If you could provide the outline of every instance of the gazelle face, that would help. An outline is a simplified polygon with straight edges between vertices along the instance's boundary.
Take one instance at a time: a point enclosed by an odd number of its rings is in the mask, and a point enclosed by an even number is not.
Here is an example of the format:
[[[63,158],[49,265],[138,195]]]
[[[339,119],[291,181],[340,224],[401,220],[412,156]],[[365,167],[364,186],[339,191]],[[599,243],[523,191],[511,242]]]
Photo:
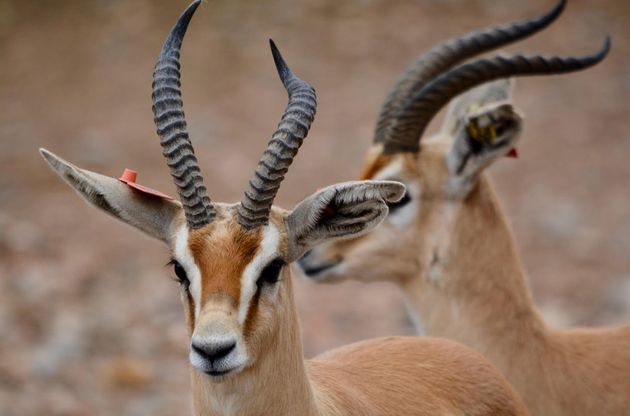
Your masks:
[[[446,274],[443,269],[453,237],[457,233],[458,221],[463,212],[460,208],[471,201],[469,197],[484,181],[483,170],[493,162],[507,154],[515,145],[520,135],[522,119],[517,110],[506,100],[512,87],[508,81],[499,81],[479,87],[462,96],[452,105],[441,133],[423,140],[419,151],[385,154],[383,146],[378,143],[369,150],[361,179],[393,180],[406,184],[406,194],[399,202],[389,205],[389,215],[380,228],[358,238],[336,241],[317,247],[299,261],[308,277],[318,281],[331,281],[349,278],[365,281],[388,280],[403,284],[410,279],[420,282],[437,282]],[[502,98],[463,112],[459,109],[468,109],[470,103],[481,102],[498,96]]]
[[[174,267],[182,288],[182,296],[191,335],[190,360],[193,367],[218,380],[252,365],[264,350],[271,347],[270,335],[274,332],[285,310],[289,274],[287,266],[287,242],[281,214],[274,210],[268,225],[247,231],[236,222],[236,205],[216,204],[217,214],[213,222],[198,230],[189,230],[184,223],[178,230],[172,250]]]
[[[450,196],[451,183],[446,160],[446,156],[450,143],[436,139],[426,141],[420,153],[402,153],[394,155],[383,155],[381,146],[374,146],[368,154],[362,178],[394,180],[406,184],[406,194],[400,201],[389,205],[389,213],[383,224],[369,233],[356,238],[332,241],[314,248],[300,260],[299,264],[309,278],[319,281],[336,281],[346,278],[364,281],[389,280],[401,283],[423,270],[430,270],[434,250],[445,237],[444,221],[452,221],[458,201]],[[419,257],[417,253],[428,253]]]

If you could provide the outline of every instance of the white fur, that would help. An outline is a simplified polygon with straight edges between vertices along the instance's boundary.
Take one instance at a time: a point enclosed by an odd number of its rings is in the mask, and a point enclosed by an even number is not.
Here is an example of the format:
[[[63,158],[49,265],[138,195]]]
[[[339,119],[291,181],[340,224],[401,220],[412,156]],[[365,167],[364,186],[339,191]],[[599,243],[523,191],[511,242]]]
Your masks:
[[[186,225],[182,225],[176,233],[174,253],[175,258],[185,270],[190,283],[189,290],[195,305],[195,318],[198,318],[201,310],[201,273],[194,260],[188,244],[188,229]]]
[[[404,228],[411,224],[416,217],[418,211],[421,194],[421,190],[417,184],[413,183],[405,183],[408,192],[412,200],[406,205],[399,208],[388,216],[387,221],[394,226],[398,228]],[[386,166],[374,176],[374,180],[400,180],[401,176],[401,172],[403,167],[402,160],[398,160]]]
[[[417,215],[421,198],[421,191],[419,186],[416,183],[406,184],[406,185],[411,201],[405,205],[397,209],[388,216],[388,222],[398,228],[404,228],[410,225],[415,219]]]
[[[247,316],[250,302],[256,291],[256,282],[262,269],[276,257],[280,238],[280,234],[278,230],[273,224],[268,224],[263,231],[263,238],[257,253],[250,263],[246,267],[241,278],[241,289],[239,311],[239,323],[243,325]]]

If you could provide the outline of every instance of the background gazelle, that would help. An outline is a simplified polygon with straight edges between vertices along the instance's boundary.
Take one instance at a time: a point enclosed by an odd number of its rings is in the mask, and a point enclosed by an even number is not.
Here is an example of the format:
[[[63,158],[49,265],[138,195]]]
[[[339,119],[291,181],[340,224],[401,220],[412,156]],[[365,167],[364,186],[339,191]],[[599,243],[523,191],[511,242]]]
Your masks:
[[[347,277],[364,281],[387,280],[395,282],[403,289],[411,314],[420,330],[430,335],[447,337],[474,347],[495,363],[522,396],[531,413],[537,415],[627,415],[630,408],[630,328],[558,331],[546,326],[534,307],[514,242],[491,186],[483,171],[488,165],[513,149],[521,131],[522,119],[511,103],[510,82],[501,78],[513,75],[553,74],[587,68],[601,61],[609,50],[609,41],[598,54],[580,58],[529,56],[499,56],[454,66],[467,58],[540,30],[557,17],[564,7],[563,2],[541,18],[474,33],[442,44],[421,57],[407,72],[389,95],[377,123],[374,144],[368,155],[361,178],[402,181],[408,187],[404,198],[390,206],[390,214],[384,225],[369,234],[319,246],[299,262],[307,274],[317,281],[332,281]],[[419,142],[424,130],[434,116],[449,100],[472,87],[493,80],[459,98],[451,107],[440,134]]]
[[[166,40],[155,69],[153,87],[153,110],[164,153],[182,204],[148,191],[135,189],[115,179],[79,168],[42,149],[41,153],[56,172],[90,202],[119,219],[170,245],[172,262],[182,287],[182,296],[190,332],[194,408],[197,415],[425,415],[448,414],[485,415],[522,415],[526,413],[517,395],[494,368],[477,353],[446,340],[393,337],[354,344],[308,362],[304,362],[288,264],[319,243],[339,236],[356,236],[377,226],[388,213],[387,203],[397,202],[404,193],[403,185],[390,181],[351,182],[328,187],[305,199],[291,213],[272,206],[277,191],[315,116],[315,90],[290,71],[272,42],[272,52],[281,79],[289,95],[289,103],[241,202],[234,204],[213,203],[208,196],[186,128],[180,91],[179,52],[187,26],[200,1],[195,2],[184,12]]]

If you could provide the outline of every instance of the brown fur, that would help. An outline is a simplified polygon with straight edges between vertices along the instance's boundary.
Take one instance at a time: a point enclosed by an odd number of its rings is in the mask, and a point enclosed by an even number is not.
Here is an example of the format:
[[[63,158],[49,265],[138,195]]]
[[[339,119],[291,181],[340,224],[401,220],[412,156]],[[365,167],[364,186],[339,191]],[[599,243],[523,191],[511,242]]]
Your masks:
[[[202,274],[202,304],[212,295],[225,295],[237,305],[240,301],[241,283],[240,278],[245,268],[251,261],[255,255],[260,244],[261,239],[259,229],[246,232],[238,224],[230,222],[226,224],[219,222],[214,222],[199,230],[193,230],[189,237],[189,246],[192,254]]]
[[[182,295],[191,341],[193,400],[196,415],[280,416],[375,415],[525,415],[523,404],[498,372],[480,356],[463,347],[444,340],[412,338],[393,338],[369,341],[331,352],[311,362],[304,362],[302,345],[289,268],[284,266],[279,282],[255,285],[256,274],[276,255],[288,263],[294,261],[304,247],[296,248],[291,233],[301,226],[289,212],[273,207],[270,220],[272,227],[245,232],[234,220],[235,205],[215,204],[216,215],[211,224],[199,230],[191,231],[186,228],[181,204],[163,199],[139,200],[120,181],[77,168],[43,150],[51,166],[92,203],[120,219],[169,244],[175,258],[188,274],[191,285]],[[297,206],[306,209],[311,200],[307,199]],[[245,310],[243,294],[251,298]],[[402,191],[402,186],[391,184],[392,189]],[[241,288],[244,271],[248,279]],[[380,199],[371,202],[384,205]]]
[[[389,163],[402,162],[401,179],[408,184],[416,184],[421,190],[419,206],[412,224],[402,229],[386,223],[371,233],[358,239],[330,243],[317,251],[320,260],[343,259],[345,274],[324,276],[328,279],[348,277],[360,280],[389,280],[398,283],[405,293],[414,316],[419,317],[422,326],[428,335],[446,337],[463,343],[480,351],[498,367],[521,395],[533,415],[629,415],[630,409],[630,327],[589,330],[558,331],[550,328],[543,322],[535,308],[512,236],[488,179],[481,175],[475,187],[463,201],[447,196],[449,173],[444,159],[450,143],[442,138],[427,141],[417,155],[378,156],[379,148],[372,149],[364,171],[376,175]]]

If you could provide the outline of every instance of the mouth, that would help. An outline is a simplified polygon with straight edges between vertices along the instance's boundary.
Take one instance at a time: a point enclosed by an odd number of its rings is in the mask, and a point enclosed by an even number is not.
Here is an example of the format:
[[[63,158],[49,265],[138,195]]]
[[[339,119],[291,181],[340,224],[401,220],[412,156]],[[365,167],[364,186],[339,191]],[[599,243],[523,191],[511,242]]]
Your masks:
[[[191,352],[190,357],[190,364],[199,371],[219,381],[225,378],[229,375],[239,372],[243,367],[243,365],[239,363],[235,363],[234,360],[220,360],[212,361],[200,356],[194,352]]]
[[[206,374],[212,377],[221,377],[226,375],[232,372],[234,370],[232,369],[229,369],[225,370],[212,370],[202,371]]]

